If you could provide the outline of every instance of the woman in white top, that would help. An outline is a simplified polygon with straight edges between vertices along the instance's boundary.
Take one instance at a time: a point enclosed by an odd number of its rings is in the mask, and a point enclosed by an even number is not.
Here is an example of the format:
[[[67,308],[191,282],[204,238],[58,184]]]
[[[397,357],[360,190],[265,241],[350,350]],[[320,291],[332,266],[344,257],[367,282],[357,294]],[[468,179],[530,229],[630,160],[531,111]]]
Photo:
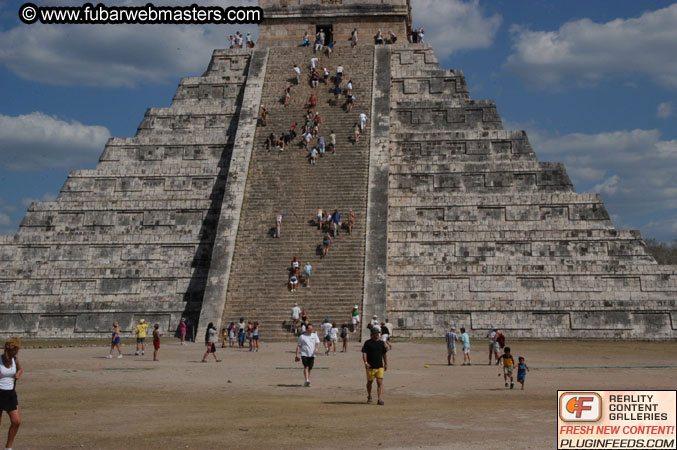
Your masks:
[[[207,327],[205,334],[205,342],[207,349],[201,361],[201,362],[206,363],[206,359],[210,353],[218,363],[222,360],[217,359],[216,352],[216,345],[215,347],[217,330],[214,326],[214,324],[210,322]]]
[[[5,447],[9,449],[13,448],[13,442],[21,423],[17,397],[15,389],[15,383],[20,377],[23,371],[19,362],[16,358],[20,348],[20,340],[17,338],[10,338],[5,343],[4,348],[4,352],[0,366],[0,422],[2,411],[6,411],[10,418],[11,424],[8,431],[8,437]]]

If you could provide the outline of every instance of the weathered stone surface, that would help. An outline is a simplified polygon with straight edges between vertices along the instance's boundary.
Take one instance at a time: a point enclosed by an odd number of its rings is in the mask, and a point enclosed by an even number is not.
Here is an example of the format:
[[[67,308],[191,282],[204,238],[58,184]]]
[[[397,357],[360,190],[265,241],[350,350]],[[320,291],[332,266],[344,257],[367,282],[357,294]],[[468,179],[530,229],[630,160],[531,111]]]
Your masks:
[[[181,316],[186,315],[192,324],[197,323],[209,262],[209,251],[214,241],[214,226],[225,187],[240,103],[240,97],[246,83],[251,50],[216,50],[205,76],[182,79],[170,108],[149,108],[136,137],[110,139],[95,170],[73,170],[55,202],[33,203],[13,241],[0,240],[0,305],[7,305],[17,312],[24,306],[31,314],[0,313],[0,330],[9,333],[52,337],[93,336],[109,332],[113,321],[119,321],[124,332],[131,332],[133,323],[141,317],[161,324],[163,332],[174,331]]]
[[[270,257],[272,251],[301,252],[307,261],[318,253],[307,223],[318,206],[356,209],[356,234],[343,241],[314,279],[317,287],[337,294],[319,298],[309,290],[295,297],[335,320],[348,322],[350,305],[359,304],[363,318],[389,316],[400,336],[439,336],[450,326],[465,326],[474,337],[483,337],[489,326],[504,328],[511,337],[534,338],[675,339],[677,335],[677,267],[656,265],[637,231],[615,230],[599,194],[577,194],[563,164],[539,161],[524,131],[505,130],[496,105],[490,100],[471,100],[463,70],[442,70],[431,46],[405,42],[411,20],[406,0],[309,0],[260,0],[267,12],[257,49],[216,50],[203,77],[182,78],[169,108],[148,108],[134,138],[110,138],[95,170],[72,170],[56,201],[31,204],[16,236],[0,237],[0,331],[9,334],[49,337],[102,336],[116,320],[126,334],[140,318],[159,324],[164,332],[174,332],[182,316],[187,317],[192,329],[232,314],[265,317],[269,337],[280,337],[293,300],[285,288],[288,255]],[[283,180],[311,180],[308,168],[294,163],[270,163],[256,146],[265,140],[264,131],[286,132],[292,119],[279,111],[303,110],[302,106],[276,106],[295,64],[305,67],[312,50],[297,47],[305,30],[313,34],[316,26],[331,27],[337,44],[329,69],[339,55],[356,85],[356,109],[351,116],[335,109],[323,109],[345,141],[338,143],[339,155],[351,155],[341,163],[318,164],[309,185],[289,190]],[[286,218],[287,231],[297,227],[298,242],[264,243],[273,218],[281,209],[303,217]],[[370,113],[369,132],[358,145],[348,144],[350,129],[360,111]],[[380,29],[398,34],[398,44],[374,47],[372,37]],[[256,130],[256,116],[264,100],[273,112],[269,128]],[[352,50],[346,40],[355,26],[360,30],[360,44]],[[308,204],[308,189],[317,189],[316,204]],[[297,87],[305,96],[310,88]]]
[[[677,299],[676,267],[659,267],[648,253],[638,233],[614,230],[600,196],[576,193],[562,163],[539,163],[524,132],[504,131],[494,103],[470,100],[462,70],[441,70],[428,45],[411,45],[394,49],[391,64],[391,152],[390,156],[387,314],[397,319],[400,336],[438,336],[449,326],[465,326],[474,336],[481,337],[491,325],[505,329],[514,337],[655,338],[677,338],[671,319]],[[456,92],[437,80],[445,79],[455,81]]]

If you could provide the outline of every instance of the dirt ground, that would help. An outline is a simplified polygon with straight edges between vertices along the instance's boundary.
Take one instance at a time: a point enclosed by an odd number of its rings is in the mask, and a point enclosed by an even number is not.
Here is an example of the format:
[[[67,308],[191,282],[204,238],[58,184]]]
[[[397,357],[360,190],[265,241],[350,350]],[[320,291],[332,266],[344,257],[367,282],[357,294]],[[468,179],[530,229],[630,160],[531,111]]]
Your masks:
[[[303,387],[301,364],[293,362],[294,343],[261,344],[260,353],[228,348],[216,352],[223,362],[199,363],[205,348],[199,344],[180,345],[175,339],[163,339],[159,362],[152,362],[152,350],[147,348],[145,356],[133,357],[133,346],[126,345],[123,359],[106,359],[107,347],[54,348],[23,348],[19,356],[25,372],[17,388],[23,422],[14,449],[215,449],[237,447],[259,448],[442,449],[555,449],[556,393],[557,389],[675,389],[677,376],[676,343],[559,341],[539,342],[509,342],[515,356],[525,356],[530,369],[524,391],[504,389],[500,368],[487,365],[487,347],[483,341],[472,341],[473,366],[447,366],[444,341],[394,342],[385,379],[385,406],[366,405],[365,378],[359,343],[352,342],[348,353],[317,357],[310,388]],[[0,429],[3,444],[9,422],[5,414]],[[607,366],[635,366],[613,369]]]

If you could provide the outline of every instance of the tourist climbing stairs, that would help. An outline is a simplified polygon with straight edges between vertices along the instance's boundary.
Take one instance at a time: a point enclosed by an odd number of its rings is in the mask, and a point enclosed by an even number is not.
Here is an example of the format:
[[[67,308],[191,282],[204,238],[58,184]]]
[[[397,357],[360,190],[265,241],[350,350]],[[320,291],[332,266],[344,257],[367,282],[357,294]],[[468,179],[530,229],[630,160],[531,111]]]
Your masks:
[[[363,45],[352,48],[348,44],[337,47],[330,57],[318,52],[318,72],[324,66],[328,68],[333,79],[338,64],[344,67],[343,88],[352,79],[355,102],[351,113],[344,110],[345,91],[337,105],[334,100],[333,83],[320,83],[316,89],[310,86],[310,60],[314,53],[312,48],[270,48],[262,102],[268,111],[267,125],[258,127],[248,175],[246,190],[223,318],[224,326],[240,317],[260,322],[262,340],[283,340],[290,337],[289,326],[291,309],[296,303],[307,312],[317,328],[326,316],[339,325],[349,322],[353,306],[362,304],[363,287],[370,128],[371,117],[357,144],[353,144],[353,129],[361,112],[371,116],[373,65],[373,46]],[[323,118],[319,135],[324,136],[328,147],[331,129],[336,133],[336,154],[327,153],[312,166],[309,162],[306,149],[300,146],[306,111],[304,107],[312,93],[317,97],[317,108]],[[333,241],[328,257],[320,257],[323,234],[314,223],[318,207],[331,212],[337,208],[342,216],[341,222],[346,226],[350,208],[356,213],[356,223],[351,235],[344,228]],[[291,292],[288,286],[291,259],[296,256],[304,264],[309,261],[313,268],[310,287],[304,287],[303,280],[296,292]],[[277,137],[287,133],[294,121],[298,123],[297,132],[299,136],[282,152],[275,148],[267,149],[266,140],[271,133]],[[285,89],[289,83],[295,84],[294,63],[302,69],[301,84],[293,87],[291,101],[284,106]],[[274,238],[275,216],[284,212],[280,238]]]

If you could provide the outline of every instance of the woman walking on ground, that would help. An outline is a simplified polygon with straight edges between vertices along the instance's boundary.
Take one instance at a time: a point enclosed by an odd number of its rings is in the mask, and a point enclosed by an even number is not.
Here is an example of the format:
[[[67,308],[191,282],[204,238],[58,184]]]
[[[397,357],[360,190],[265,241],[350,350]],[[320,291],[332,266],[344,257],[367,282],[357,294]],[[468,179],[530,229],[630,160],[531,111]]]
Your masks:
[[[181,345],[185,345],[185,341],[187,330],[186,322],[185,318],[182,318],[180,324],[180,325]]]
[[[211,322],[208,325],[205,335],[205,342],[207,349],[201,361],[201,362],[206,363],[206,359],[210,352],[213,356],[216,362],[220,362],[216,355],[216,344],[215,346],[217,330]]]
[[[349,331],[348,325],[344,323],[341,328],[341,337],[343,345],[342,348],[341,352],[347,352],[348,341]]]
[[[258,352],[259,348],[259,323],[254,321],[252,334],[253,346],[255,352]]]
[[[4,353],[2,357],[2,363],[0,366],[0,423],[2,416],[2,411],[6,411],[10,418],[11,424],[8,431],[8,436],[5,447],[7,449],[11,449],[16,435],[18,431],[21,421],[15,387],[16,382],[23,373],[20,363],[16,358],[20,348],[20,340],[17,338],[9,338],[4,345]]]
[[[113,351],[116,347],[118,351],[118,358],[122,358],[123,356],[120,345],[120,333],[119,326],[118,322],[114,322],[113,326],[112,337],[110,352],[107,358],[110,359],[112,358]]]

